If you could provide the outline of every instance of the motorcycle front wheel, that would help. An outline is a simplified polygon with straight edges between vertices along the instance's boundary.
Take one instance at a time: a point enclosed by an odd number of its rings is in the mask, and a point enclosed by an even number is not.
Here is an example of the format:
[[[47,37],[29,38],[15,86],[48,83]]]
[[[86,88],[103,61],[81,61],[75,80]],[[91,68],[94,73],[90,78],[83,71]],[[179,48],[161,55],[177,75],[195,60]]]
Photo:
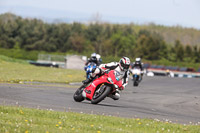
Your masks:
[[[133,76],[133,86],[138,86],[139,84],[139,80],[138,82],[139,78],[138,80],[139,77],[137,76]]]
[[[95,91],[93,97],[91,101],[92,104],[97,104],[102,101],[105,97],[109,95],[111,91],[112,90],[110,86],[102,85],[97,89]]]
[[[138,84],[138,81],[134,81],[133,84],[133,86],[138,86],[139,82]]]
[[[84,97],[82,95],[83,90],[85,89],[85,85],[82,85],[81,87],[77,89],[73,96],[73,97],[76,102],[80,102],[84,100]]]

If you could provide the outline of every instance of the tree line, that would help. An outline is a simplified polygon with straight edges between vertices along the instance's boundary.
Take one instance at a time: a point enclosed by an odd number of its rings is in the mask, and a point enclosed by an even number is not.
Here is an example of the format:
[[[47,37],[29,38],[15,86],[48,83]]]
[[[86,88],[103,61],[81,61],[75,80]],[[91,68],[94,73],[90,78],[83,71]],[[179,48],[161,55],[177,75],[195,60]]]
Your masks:
[[[120,24],[98,23],[84,24],[75,22],[71,24],[67,23],[50,24],[37,19],[25,19],[10,13],[0,15],[0,48],[13,49],[22,49],[27,51],[31,51],[35,50],[39,51],[56,52],[68,53],[72,52],[76,53],[89,55],[93,52],[99,53],[103,56],[119,57],[123,56],[127,56],[131,58],[138,57],[148,60],[158,60],[163,59],[174,62],[179,61],[190,62],[195,63],[200,62],[200,49],[197,44],[191,44],[183,45],[180,39],[174,40],[173,44],[166,42],[162,35],[155,31],[142,28],[137,31],[134,24]]]

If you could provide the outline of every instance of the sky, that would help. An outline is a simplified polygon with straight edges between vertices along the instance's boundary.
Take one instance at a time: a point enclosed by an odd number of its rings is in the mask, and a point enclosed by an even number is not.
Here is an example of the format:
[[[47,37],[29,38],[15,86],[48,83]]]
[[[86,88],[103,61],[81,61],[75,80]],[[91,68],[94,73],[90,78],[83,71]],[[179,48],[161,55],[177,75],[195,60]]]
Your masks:
[[[129,23],[144,24],[153,23],[161,25],[170,26],[176,26],[178,25],[184,27],[200,29],[200,0],[0,0],[0,14],[7,12],[10,12],[23,17],[34,17],[42,19],[47,21],[51,19],[51,20],[60,21],[64,20],[68,22],[87,22],[93,20],[98,14],[99,18],[102,22],[119,23]]]

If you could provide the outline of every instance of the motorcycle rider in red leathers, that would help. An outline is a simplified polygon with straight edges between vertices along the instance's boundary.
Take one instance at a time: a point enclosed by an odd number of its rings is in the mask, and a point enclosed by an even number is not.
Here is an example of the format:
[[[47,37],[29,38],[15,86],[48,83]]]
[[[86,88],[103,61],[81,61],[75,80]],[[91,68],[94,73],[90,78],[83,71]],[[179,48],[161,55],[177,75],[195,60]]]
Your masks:
[[[100,66],[96,68],[92,71],[91,78],[84,81],[83,82],[84,84],[88,84],[90,82],[94,79],[96,75],[101,75],[107,70],[116,70],[120,75],[120,79],[122,79],[122,84],[123,84],[121,88],[118,89],[111,95],[110,96],[112,99],[117,100],[120,98],[119,90],[123,90],[126,86],[128,83],[129,70],[130,64],[130,59],[127,57],[122,57],[119,62],[113,62],[105,64],[101,64]]]

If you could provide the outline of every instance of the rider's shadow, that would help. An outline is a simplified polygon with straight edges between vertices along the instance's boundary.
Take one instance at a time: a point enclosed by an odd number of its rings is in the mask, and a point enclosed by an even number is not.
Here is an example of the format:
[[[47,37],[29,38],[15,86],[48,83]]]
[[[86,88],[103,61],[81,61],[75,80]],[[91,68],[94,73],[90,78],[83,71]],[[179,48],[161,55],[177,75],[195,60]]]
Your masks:
[[[94,106],[100,106],[109,107],[113,107],[120,108],[118,107],[123,108],[130,108],[125,106],[119,105],[108,104],[100,103],[96,104],[92,104],[89,102],[83,102],[81,103],[88,104]]]

